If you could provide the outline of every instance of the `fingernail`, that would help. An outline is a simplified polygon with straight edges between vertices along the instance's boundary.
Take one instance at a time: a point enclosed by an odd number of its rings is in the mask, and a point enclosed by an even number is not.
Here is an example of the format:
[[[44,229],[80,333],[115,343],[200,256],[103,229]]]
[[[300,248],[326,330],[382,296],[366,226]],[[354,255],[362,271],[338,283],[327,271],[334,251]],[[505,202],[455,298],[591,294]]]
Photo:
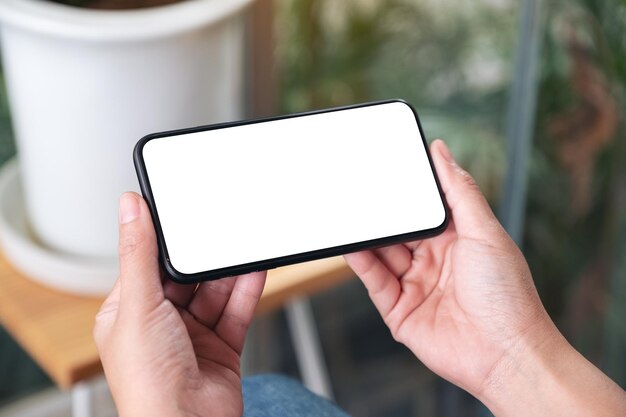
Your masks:
[[[440,140],[441,146],[440,144],[439,150],[440,148],[440,153],[444,158],[448,162],[452,164],[456,163],[455,162],[453,157],[446,143],[442,140]]]
[[[122,224],[126,224],[134,220],[139,217],[139,205],[136,197],[130,193],[125,193],[120,197],[119,208],[119,222]]]

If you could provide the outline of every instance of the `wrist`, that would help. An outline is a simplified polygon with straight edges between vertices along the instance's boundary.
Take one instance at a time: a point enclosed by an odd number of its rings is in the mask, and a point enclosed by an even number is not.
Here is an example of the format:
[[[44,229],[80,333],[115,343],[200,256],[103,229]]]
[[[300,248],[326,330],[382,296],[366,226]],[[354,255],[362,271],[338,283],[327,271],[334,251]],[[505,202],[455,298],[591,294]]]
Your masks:
[[[145,383],[145,381],[137,380],[132,387],[127,385],[121,390],[119,386],[111,385],[111,391],[117,410],[119,417],[178,416],[190,416],[181,407],[182,402],[181,397],[172,387],[165,386],[160,389],[153,384]]]
[[[243,412],[243,407],[241,398],[237,401],[230,401],[226,398],[216,397],[216,401],[209,401],[210,406],[205,402],[206,398],[201,396],[196,397],[187,395],[170,397],[172,396],[162,394],[158,396],[154,396],[147,392],[143,395],[134,397],[132,401],[115,401],[119,417],[152,417],[156,416],[179,417],[197,417],[206,415],[207,409],[210,409],[210,416],[223,417],[241,416]]]
[[[584,416],[588,415],[607,416],[619,415],[626,408],[626,395],[623,390],[577,352],[560,333],[549,319],[517,342],[494,368],[478,397],[496,416]]]
[[[142,400],[137,402],[116,404],[119,417],[134,417],[163,416],[176,416],[176,417],[189,415],[181,410],[174,401],[168,403],[158,402],[158,403],[151,400],[150,395],[144,395]]]
[[[477,396],[496,416],[533,415],[543,415],[534,412],[534,405],[540,406],[546,393],[554,390],[554,384],[558,385],[558,379],[554,368],[559,366],[559,360],[558,353],[569,349],[569,345],[562,337],[551,322],[536,324],[534,328],[517,339],[495,365]]]

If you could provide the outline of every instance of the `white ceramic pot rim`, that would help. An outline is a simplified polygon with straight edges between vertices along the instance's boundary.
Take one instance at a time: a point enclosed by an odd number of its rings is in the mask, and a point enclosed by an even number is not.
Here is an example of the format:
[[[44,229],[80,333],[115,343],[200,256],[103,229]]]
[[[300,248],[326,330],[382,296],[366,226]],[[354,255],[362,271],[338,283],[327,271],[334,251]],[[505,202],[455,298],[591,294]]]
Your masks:
[[[153,39],[175,35],[179,33],[214,24],[235,14],[249,4],[253,0],[186,0],[169,5],[133,10],[96,10],[68,6],[45,0],[0,0],[0,21],[2,25],[7,25],[48,36],[69,38],[87,41],[116,42]]]

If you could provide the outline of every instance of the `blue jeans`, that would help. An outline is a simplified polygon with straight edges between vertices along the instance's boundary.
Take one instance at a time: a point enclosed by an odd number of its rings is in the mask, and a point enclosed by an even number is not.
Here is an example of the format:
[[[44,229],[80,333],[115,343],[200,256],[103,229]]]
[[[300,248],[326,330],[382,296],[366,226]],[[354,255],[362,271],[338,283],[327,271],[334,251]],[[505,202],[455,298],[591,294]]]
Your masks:
[[[312,393],[298,382],[290,378],[279,375],[257,375],[244,378],[242,383],[243,389],[244,417],[348,417],[348,415],[331,402]]]

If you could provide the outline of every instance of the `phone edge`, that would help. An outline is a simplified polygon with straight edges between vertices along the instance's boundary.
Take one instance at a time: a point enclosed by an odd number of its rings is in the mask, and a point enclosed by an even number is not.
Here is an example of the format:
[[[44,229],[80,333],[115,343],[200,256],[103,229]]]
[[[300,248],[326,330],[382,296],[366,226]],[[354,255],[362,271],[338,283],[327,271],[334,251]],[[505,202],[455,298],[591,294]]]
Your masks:
[[[191,284],[254,272],[272,269],[288,265],[348,254],[362,250],[373,249],[393,244],[432,237],[441,234],[448,226],[450,219],[450,211],[432,160],[428,144],[419,118],[416,111],[412,105],[402,98],[389,99],[283,115],[212,124],[152,133],[144,136],[135,144],[133,151],[133,160],[142,195],[148,206],[156,233],[160,264],[165,270],[172,281],[181,284]],[[147,142],[154,139],[225,128],[332,112],[392,103],[398,102],[406,105],[411,111],[415,119],[427,157],[444,209],[444,219],[440,225],[430,229],[391,236],[295,254],[249,263],[190,274],[180,272],[172,264],[170,260],[147,173],[142,151]]]

